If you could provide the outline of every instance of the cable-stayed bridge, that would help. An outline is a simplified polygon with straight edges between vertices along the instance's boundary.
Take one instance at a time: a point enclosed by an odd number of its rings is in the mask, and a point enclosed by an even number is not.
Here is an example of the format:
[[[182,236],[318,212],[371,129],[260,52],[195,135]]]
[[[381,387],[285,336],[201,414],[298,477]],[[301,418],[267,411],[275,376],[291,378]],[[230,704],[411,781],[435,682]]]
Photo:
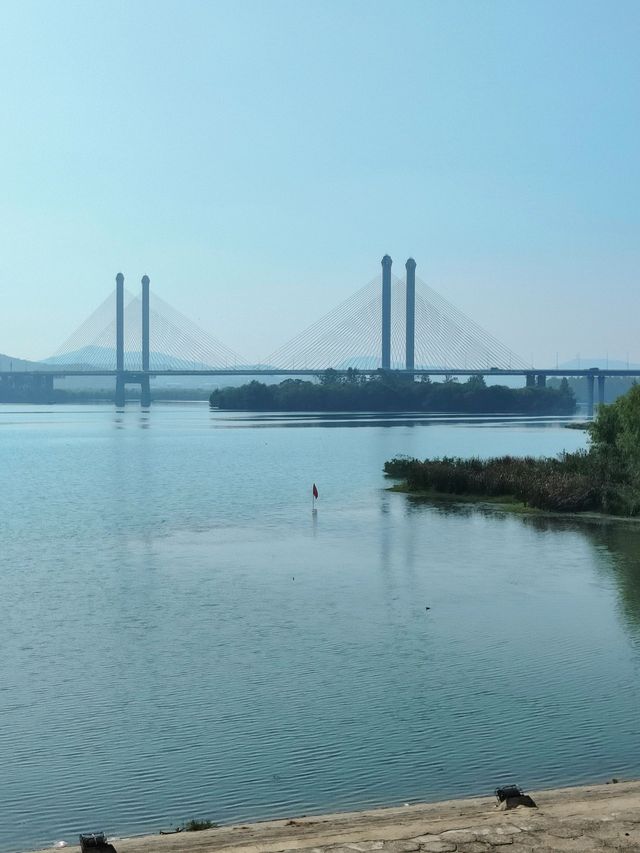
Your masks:
[[[116,277],[116,289],[50,357],[31,371],[0,372],[0,382],[32,382],[36,388],[53,388],[53,378],[75,376],[113,376],[115,380],[115,403],[123,407],[127,383],[140,386],[142,406],[150,405],[150,380],[160,376],[314,376],[331,368],[340,374],[354,369],[369,375],[381,370],[413,375],[458,376],[481,375],[524,376],[528,385],[544,386],[548,376],[585,376],[592,409],[596,378],[599,403],[604,401],[604,382],[607,375],[639,375],[637,370],[555,369],[536,369],[473,321],[415,275],[416,262],[409,258],[402,278],[393,275],[391,257],[384,256],[380,274],[338,306],[256,364],[248,361],[151,292],[149,277],[143,276],[140,296],[127,292],[121,272]]]

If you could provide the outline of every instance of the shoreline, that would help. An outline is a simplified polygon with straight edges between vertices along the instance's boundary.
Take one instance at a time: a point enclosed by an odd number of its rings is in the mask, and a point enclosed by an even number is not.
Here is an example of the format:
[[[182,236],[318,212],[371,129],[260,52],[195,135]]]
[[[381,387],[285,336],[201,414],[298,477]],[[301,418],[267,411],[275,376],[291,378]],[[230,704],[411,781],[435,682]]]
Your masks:
[[[508,811],[499,808],[494,795],[351,812],[308,816],[227,826],[202,831],[109,838],[119,853],[212,853],[231,849],[236,853],[279,853],[283,851],[308,850],[317,853],[475,853],[494,850],[504,853],[525,853],[529,851],[593,851],[619,849],[640,851],[640,780],[537,791],[529,791],[538,808],[519,807]],[[75,853],[81,848],[69,845],[65,850]],[[33,853],[50,852],[52,845]]]
[[[559,511],[532,507],[513,497],[507,496],[493,496],[439,492],[435,490],[411,490],[402,483],[386,488],[388,492],[404,495],[411,499],[434,504],[453,504],[493,510],[505,514],[561,520],[575,520],[585,522],[624,523],[636,524],[640,523],[640,516],[622,516],[590,510],[581,512]]]

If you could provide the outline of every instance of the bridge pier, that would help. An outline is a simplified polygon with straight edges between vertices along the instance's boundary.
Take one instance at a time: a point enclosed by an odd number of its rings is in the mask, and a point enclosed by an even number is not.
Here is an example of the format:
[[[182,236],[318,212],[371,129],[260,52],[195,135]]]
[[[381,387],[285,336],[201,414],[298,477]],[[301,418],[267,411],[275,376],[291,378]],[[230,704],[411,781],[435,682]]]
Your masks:
[[[405,332],[406,344],[405,366],[406,370],[413,370],[415,366],[415,275],[416,263],[413,258],[409,258],[406,263],[406,328]]]
[[[604,405],[605,401],[605,375],[601,374],[598,377],[598,406]]]
[[[392,259],[386,254],[381,261],[382,267],[382,342],[381,365],[383,370],[390,370],[391,340],[391,271]]]
[[[141,406],[145,408],[149,408],[151,404],[150,383],[150,379],[148,375],[143,375],[140,380],[141,392]]]
[[[539,388],[545,388],[546,386],[546,374],[538,374],[536,378],[536,386]]]
[[[587,388],[587,414],[589,417],[593,417],[594,411],[594,380],[595,378],[593,373],[588,373],[585,378],[586,378]]]
[[[536,378],[534,373],[532,372],[527,372],[526,375],[526,386],[527,388],[531,388],[535,387],[536,382]]]
[[[141,391],[141,407],[149,407],[151,403],[150,386],[150,374],[139,371],[125,371],[116,376],[116,404],[119,409],[125,407],[125,391],[126,385],[136,385],[140,387]]]
[[[125,404],[125,379],[124,372],[119,372],[116,377],[115,404],[117,408],[124,408]]]

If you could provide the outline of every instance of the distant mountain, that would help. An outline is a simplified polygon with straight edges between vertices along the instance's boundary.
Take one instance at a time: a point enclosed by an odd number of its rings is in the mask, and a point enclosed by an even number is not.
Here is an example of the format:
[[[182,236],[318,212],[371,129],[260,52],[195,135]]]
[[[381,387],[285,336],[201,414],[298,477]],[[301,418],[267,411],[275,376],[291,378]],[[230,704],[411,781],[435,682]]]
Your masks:
[[[13,357],[4,354],[0,354],[0,371],[4,372],[5,371],[9,372],[11,371],[18,372],[36,370],[47,370],[47,365],[42,363]]]
[[[48,357],[43,361],[47,364],[55,366],[63,366],[78,370],[85,369],[99,369],[103,368],[110,369],[112,363],[115,369],[116,358],[114,349],[94,346],[88,346],[75,351],[61,355],[56,355]]]
[[[116,363],[116,348],[99,347],[91,345],[63,355],[52,356],[44,360],[48,365],[69,367],[78,370],[98,370],[102,369],[114,370]],[[166,353],[150,351],[150,370],[179,370],[206,369],[206,365],[177,357]],[[142,363],[142,351],[125,351],[125,370],[140,370]],[[247,369],[242,365],[232,365],[237,368]]]

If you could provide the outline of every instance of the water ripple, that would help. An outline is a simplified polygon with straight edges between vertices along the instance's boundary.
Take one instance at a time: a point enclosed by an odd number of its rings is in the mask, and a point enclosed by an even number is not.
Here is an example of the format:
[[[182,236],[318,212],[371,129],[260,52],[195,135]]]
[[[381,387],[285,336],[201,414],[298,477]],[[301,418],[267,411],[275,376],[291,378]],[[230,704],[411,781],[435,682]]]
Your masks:
[[[547,421],[396,420],[391,430],[369,417],[365,432],[334,419],[330,431],[314,418],[261,419],[214,417],[215,430],[203,429],[206,408],[159,407],[152,412],[153,430],[141,431],[131,410],[114,431],[109,409],[64,413],[64,422],[13,413],[3,426],[2,462],[9,488],[0,497],[3,619],[0,625],[0,851],[7,851],[99,829],[114,833],[154,831],[194,816],[223,822],[363,807],[489,791],[506,778],[533,787],[639,774],[640,584],[638,534],[515,519],[477,510],[461,511],[417,505],[382,490],[381,462],[396,454],[555,452],[584,438]],[[310,517],[308,483],[322,479],[319,515]]]

